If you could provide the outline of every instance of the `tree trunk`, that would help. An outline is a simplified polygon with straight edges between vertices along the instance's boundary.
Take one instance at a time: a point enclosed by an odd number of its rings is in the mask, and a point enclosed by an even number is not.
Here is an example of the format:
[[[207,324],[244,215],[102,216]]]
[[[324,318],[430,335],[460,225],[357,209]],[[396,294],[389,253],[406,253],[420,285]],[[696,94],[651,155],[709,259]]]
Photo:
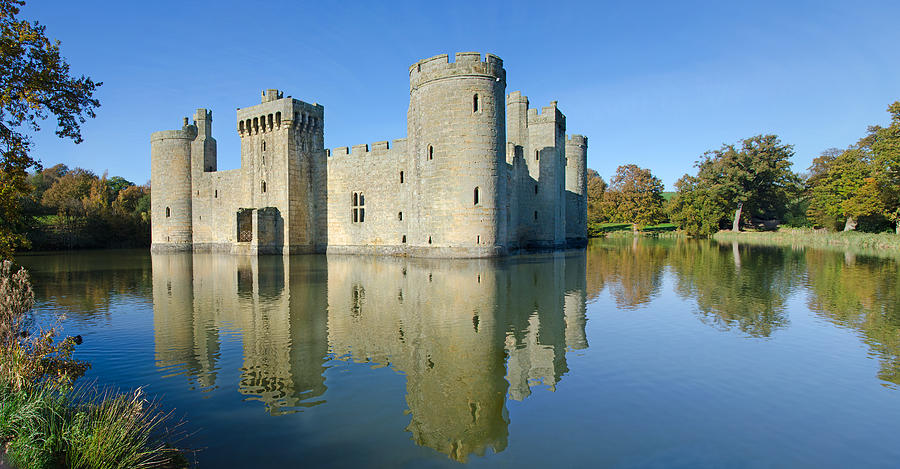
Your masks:
[[[742,209],[743,204],[739,203],[738,207],[735,212],[735,216],[732,229],[733,232],[737,232],[740,231],[740,220]]]
[[[851,217],[847,217],[843,231],[845,232],[855,230],[858,222]]]

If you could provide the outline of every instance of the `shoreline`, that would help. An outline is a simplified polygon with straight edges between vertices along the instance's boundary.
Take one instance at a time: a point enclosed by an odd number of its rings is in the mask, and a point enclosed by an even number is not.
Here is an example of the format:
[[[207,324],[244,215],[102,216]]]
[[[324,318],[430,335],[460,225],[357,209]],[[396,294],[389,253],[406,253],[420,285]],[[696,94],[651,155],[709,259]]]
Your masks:
[[[780,230],[763,232],[745,231],[736,233],[729,231],[719,231],[710,238],[721,243],[736,242],[744,244],[797,247],[804,247],[845,251],[850,250],[882,256],[900,256],[900,236],[893,233],[830,232],[823,230],[792,228],[781,228]]]

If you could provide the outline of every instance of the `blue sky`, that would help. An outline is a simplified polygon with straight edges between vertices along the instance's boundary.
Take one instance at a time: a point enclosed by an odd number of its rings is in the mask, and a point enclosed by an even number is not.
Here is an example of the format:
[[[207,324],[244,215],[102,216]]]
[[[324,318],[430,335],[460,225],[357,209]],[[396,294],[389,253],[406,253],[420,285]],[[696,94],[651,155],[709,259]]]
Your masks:
[[[143,183],[149,179],[149,135],[154,131],[180,127],[181,119],[200,107],[212,108],[221,170],[239,167],[239,146],[234,109],[258,103],[262,88],[280,88],[287,95],[325,105],[325,139],[327,148],[405,137],[409,65],[422,58],[460,51],[493,52],[505,60],[508,92],[521,90],[538,109],[555,99],[567,117],[568,132],[589,136],[588,164],[608,180],[619,164],[634,163],[651,169],[670,188],[704,151],[760,133],[774,133],[795,147],[795,169],[803,171],[824,148],[852,145],[870,124],[886,124],[888,104],[900,99],[899,2],[760,1],[748,2],[447,2],[170,2],[30,1],[19,16],[46,24],[49,36],[60,40],[73,72],[105,82],[98,95],[103,107],[84,127],[85,142],[79,145],[56,139],[49,124],[35,136],[35,154],[46,166],[61,162]]]

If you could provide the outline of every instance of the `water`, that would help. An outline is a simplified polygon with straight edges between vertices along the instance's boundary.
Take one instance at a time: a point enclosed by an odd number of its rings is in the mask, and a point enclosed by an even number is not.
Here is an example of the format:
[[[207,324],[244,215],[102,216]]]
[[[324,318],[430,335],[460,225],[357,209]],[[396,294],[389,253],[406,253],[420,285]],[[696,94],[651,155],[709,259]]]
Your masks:
[[[77,356],[94,364],[86,379],[121,388],[142,387],[185,421],[201,467],[456,467],[460,465],[526,467],[897,467],[900,453],[900,277],[896,260],[837,252],[727,245],[692,240],[594,240],[587,250],[495,260],[433,260],[338,256],[244,257],[205,254],[154,255],[134,250],[24,256],[20,260],[33,274],[42,317],[65,311],[64,331],[85,337]]]

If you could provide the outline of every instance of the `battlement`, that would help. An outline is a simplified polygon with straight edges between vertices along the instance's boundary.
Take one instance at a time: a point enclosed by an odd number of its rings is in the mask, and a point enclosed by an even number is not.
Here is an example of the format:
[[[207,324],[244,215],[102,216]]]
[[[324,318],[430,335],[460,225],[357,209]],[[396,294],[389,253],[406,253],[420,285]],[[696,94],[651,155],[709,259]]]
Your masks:
[[[508,94],[506,98],[507,105],[518,103],[524,103],[527,109],[529,102],[528,97],[521,94],[521,91],[515,91]]]
[[[181,129],[173,130],[168,130],[153,132],[151,135],[151,141],[166,139],[180,139],[193,140],[197,137],[198,131],[197,126],[191,124],[188,117],[183,117],[183,125]]]
[[[557,101],[551,101],[549,106],[542,107],[540,111],[535,108],[529,108],[527,111],[527,118],[528,124],[546,122],[565,122],[565,117],[558,108]]]
[[[261,103],[271,102],[283,98],[283,93],[276,89],[269,89],[261,91]]]
[[[365,156],[372,154],[383,155],[391,150],[395,146],[404,144],[406,139],[395,139],[393,147],[390,141],[380,141],[369,144],[363,144],[353,145],[349,147],[346,146],[334,148],[333,150],[326,150],[326,156],[330,157],[351,156]]]
[[[274,89],[270,89],[262,92],[263,99],[262,103],[250,107],[237,109],[237,132],[243,137],[279,130],[286,127],[292,127],[301,131],[318,131],[323,129],[324,113],[324,107],[316,103],[311,104],[295,99],[290,96],[285,98],[282,92]]]
[[[418,61],[409,67],[410,83],[410,89],[412,90],[433,81],[445,78],[466,76],[467,77],[482,77],[505,82],[506,73],[501,59],[497,56],[489,53],[485,54],[483,59],[479,52],[460,52],[455,54],[455,61],[451,62],[448,54],[442,54]]]
[[[581,146],[587,147],[588,140],[585,136],[578,134],[567,135],[566,145]]]

